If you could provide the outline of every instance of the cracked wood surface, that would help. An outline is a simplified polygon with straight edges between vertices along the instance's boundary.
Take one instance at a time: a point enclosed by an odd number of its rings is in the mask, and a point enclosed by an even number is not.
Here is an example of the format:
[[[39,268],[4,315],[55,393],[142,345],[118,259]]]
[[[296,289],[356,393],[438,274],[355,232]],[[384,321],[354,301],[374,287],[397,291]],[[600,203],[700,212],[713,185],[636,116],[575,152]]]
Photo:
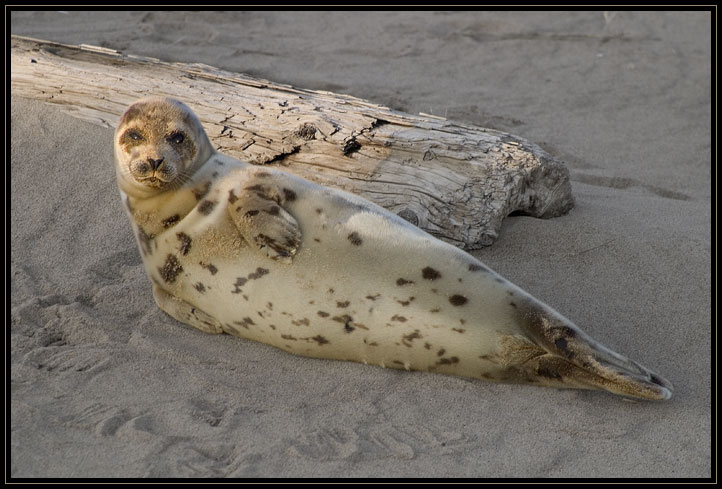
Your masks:
[[[126,107],[135,100],[148,94],[175,97],[187,103],[200,119],[214,145],[222,152],[257,165],[271,164],[314,182],[352,192],[376,203],[439,238],[467,250],[492,244],[500,229],[504,217],[514,212],[544,218],[565,214],[573,205],[568,169],[530,141],[503,132],[449,121],[433,116],[407,114],[350,96],[317,90],[307,90],[229,72],[203,64],[169,63],[89,45],[72,46],[17,36],[11,36],[11,82],[12,94],[56,104],[73,116],[113,128]]]

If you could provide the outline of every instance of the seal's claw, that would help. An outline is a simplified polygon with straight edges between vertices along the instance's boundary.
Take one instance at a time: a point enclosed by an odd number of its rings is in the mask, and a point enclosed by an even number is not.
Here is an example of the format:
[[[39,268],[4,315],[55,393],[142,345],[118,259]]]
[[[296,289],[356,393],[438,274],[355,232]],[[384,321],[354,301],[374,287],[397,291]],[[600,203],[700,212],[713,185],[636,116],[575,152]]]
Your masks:
[[[229,207],[229,212],[240,233],[247,242],[254,245],[272,259],[284,262],[289,262],[299,249],[301,242],[301,233],[297,221],[283,206],[285,200],[282,192],[269,183],[259,184],[251,179],[243,189],[239,190],[239,196],[233,194],[233,205]],[[265,182],[264,177],[256,177]]]
[[[292,258],[297,252],[300,245],[300,234],[294,227],[289,226],[282,231],[271,236],[267,234],[260,234],[256,236],[255,241],[259,248],[268,256],[273,259],[284,262],[290,262]]]

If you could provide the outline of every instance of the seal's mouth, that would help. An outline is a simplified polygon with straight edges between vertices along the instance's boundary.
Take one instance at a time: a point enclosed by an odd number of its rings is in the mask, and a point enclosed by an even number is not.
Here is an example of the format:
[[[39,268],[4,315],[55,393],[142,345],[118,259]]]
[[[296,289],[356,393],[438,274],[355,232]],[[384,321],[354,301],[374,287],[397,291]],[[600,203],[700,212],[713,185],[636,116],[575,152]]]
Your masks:
[[[147,186],[155,188],[159,188],[164,186],[168,184],[172,180],[165,180],[156,176],[151,176],[147,177],[140,178],[136,177],[136,180],[140,183]]]

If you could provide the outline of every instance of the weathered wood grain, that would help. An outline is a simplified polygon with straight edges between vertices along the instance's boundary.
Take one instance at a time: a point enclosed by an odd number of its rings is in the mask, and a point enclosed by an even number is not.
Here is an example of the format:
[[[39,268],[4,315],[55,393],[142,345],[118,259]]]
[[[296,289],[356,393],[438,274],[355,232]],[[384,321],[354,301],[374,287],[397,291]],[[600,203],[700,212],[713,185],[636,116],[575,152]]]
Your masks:
[[[407,114],[350,96],[315,90],[307,90],[250,77],[201,64],[168,63],[152,58],[129,55],[109,49],[86,45],[74,46],[15,36],[11,38],[11,93],[55,104],[74,116],[113,128],[126,106],[145,95],[163,95],[181,99],[195,111],[218,150],[251,163],[276,165],[309,180],[350,191],[383,206],[439,238],[468,250],[490,245],[497,236],[504,217],[514,212],[545,218],[561,215],[573,206],[568,169],[535,144],[504,132],[458,123],[431,116]]]

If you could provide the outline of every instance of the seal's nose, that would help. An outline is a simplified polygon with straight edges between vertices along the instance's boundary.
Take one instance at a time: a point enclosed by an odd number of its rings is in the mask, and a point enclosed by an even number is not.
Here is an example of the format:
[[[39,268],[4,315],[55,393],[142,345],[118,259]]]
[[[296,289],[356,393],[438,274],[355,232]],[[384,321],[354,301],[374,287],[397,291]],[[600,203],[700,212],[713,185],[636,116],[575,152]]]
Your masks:
[[[149,158],[148,157],[148,162],[154,171],[159,169],[163,161],[163,158],[154,160],[155,159]]]

